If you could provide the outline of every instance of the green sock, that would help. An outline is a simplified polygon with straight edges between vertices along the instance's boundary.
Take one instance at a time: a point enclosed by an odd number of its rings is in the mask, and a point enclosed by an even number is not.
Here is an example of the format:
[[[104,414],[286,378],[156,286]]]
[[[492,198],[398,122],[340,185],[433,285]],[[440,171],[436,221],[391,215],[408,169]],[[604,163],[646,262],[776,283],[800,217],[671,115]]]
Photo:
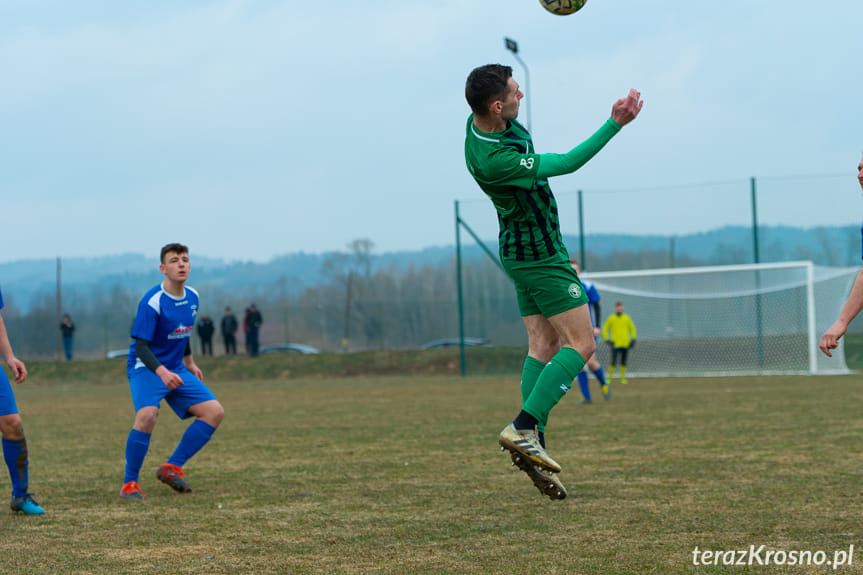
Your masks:
[[[542,370],[528,399],[523,403],[523,410],[535,417],[538,421],[538,427],[543,430],[547,422],[550,411],[571,388],[572,382],[585,365],[585,361],[579,353],[573,348],[563,347]]]
[[[527,355],[524,363],[520,387],[521,389],[522,403],[526,403],[535,386],[536,382],[542,371],[545,367],[546,363]],[[538,424],[539,430],[544,432],[544,425]]]

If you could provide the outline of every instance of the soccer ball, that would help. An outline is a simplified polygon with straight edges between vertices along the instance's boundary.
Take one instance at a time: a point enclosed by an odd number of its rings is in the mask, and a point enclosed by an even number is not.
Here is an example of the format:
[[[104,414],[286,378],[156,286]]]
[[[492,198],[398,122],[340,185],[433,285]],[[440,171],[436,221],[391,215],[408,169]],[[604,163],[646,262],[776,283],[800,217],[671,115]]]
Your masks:
[[[587,0],[539,0],[540,4],[548,11],[554,14],[561,15],[567,15],[575,13],[585,5]]]

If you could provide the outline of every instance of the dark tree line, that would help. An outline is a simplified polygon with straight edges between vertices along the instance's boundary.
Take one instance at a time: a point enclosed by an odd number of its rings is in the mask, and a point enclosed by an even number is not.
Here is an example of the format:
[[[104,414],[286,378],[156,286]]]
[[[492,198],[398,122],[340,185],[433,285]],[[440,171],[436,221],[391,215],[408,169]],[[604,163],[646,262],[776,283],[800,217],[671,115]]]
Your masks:
[[[254,302],[264,315],[260,345],[288,342],[303,343],[328,352],[415,348],[430,340],[459,336],[458,305],[455,259],[447,264],[414,266],[402,269],[375,266],[372,241],[363,239],[352,242],[346,251],[332,255],[321,266],[323,281],[300,292],[290,289],[293,280],[289,277],[243,289],[241,293],[232,290],[228,282],[210,279],[196,284],[194,270],[189,283],[201,293],[201,312],[209,313],[217,325],[215,352],[222,353],[219,325],[225,306],[230,306],[240,321],[246,308]],[[62,290],[62,313],[69,312],[76,325],[75,342],[77,358],[104,358],[106,351],[128,348],[130,328],[143,290],[133,292],[126,287],[98,285]],[[496,263],[483,254],[463,262],[465,336],[486,338],[499,345],[523,344],[524,336],[511,283]],[[56,292],[38,293],[26,313],[15,307],[15,293],[3,293],[7,304],[3,314],[16,353],[23,358],[59,358],[59,323]],[[738,246],[717,246],[715,256],[708,261],[676,256],[670,251],[622,251],[601,257],[591,252],[586,253],[587,271],[602,271],[751,263],[751,249]],[[826,239],[821,253],[785,253],[781,245],[767,245],[761,261],[812,259],[828,265],[848,260],[844,252],[860,248],[850,240],[848,246],[831,245]],[[244,340],[242,330],[237,335],[241,352]],[[197,336],[193,336],[195,353],[200,351]]]

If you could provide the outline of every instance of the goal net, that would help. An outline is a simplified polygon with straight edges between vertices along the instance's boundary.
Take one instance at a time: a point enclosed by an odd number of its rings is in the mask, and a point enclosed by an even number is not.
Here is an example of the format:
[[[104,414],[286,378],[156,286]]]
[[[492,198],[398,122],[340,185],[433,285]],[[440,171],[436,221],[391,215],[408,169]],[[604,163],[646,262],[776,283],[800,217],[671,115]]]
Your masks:
[[[842,343],[830,359],[817,349],[819,337],[836,319],[859,269],[814,266],[811,261],[616,272],[585,273],[584,277],[593,281],[601,296],[603,322],[613,311],[615,301],[621,301],[637,328],[637,343],[629,354],[627,375],[647,377],[728,375],[848,373]],[[600,340],[596,355],[604,365],[610,360],[610,348]]]

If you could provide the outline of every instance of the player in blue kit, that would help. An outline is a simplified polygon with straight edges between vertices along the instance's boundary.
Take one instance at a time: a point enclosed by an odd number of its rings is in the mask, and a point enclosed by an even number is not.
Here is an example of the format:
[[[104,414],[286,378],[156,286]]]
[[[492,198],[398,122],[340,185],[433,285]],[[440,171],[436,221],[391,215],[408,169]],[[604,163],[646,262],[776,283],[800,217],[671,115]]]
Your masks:
[[[137,482],[140,470],[148,450],[150,439],[158,417],[160,404],[163,398],[180,419],[196,418],[187,428],[173,454],[156,472],[157,478],[179,492],[191,492],[184,478],[183,465],[209,441],[224,417],[224,409],[209,389],[202,383],[203,375],[193,359],[190,342],[199,305],[197,292],[185,285],[190,271],[188,247],[172,242],[161,249],[160,270],[165,276],[163,283],[149,290],[140,302],[132,329],[127,371],[135,413],[135,421],[127,439],[125,475],[120,493],[121,497],[142,500],[145,496]]]
[[[27,515],[41,515],[45,512],[32,498],[28,492],[29,476],[29,466],[28,451],[21,420],[10,382],[4,370],[0,369],[0,435],[2,435],[2,448],[4,461],[8,469],[12,485],[12,497],[9,504],[13,511],[21,512]],[[25,381],[28,374],[24,363],[15,356],[10,343],[2,316],[0,316],[0,354],[12,372],[15,382],[19,384]],[[2,293],[0,293],[0,310],[4,307]]]
[[[587,368],[589,368],[600,384],[604,399],[610,399],[610,389],[606,381],[602,366],[594,353],[587,362],[584,368],[577,374],[577,379],[583,398],[578,404],[590,404],[592,400],[588,384]],[[576,261],[570,260],[570,264],[578,275],[588,299],[588,303],[594,334],[594,339],[598,338],[600,334],[599,326],[601,322],[600,302],[601,297],[593,282],[582,277],[582,271]]]

